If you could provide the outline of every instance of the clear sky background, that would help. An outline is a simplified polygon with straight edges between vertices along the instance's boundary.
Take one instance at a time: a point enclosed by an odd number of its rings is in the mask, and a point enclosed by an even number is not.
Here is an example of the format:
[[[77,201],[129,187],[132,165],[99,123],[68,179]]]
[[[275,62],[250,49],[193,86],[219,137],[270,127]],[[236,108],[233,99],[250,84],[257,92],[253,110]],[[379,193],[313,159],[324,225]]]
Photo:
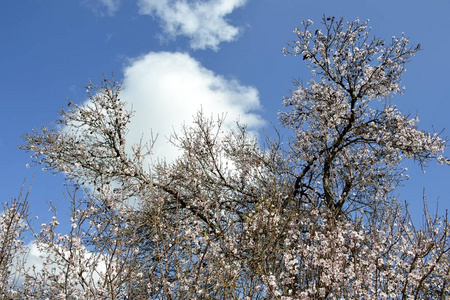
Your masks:
[[[28,154],[18,149],[22,134],[44,125],[50,125],[58,118],[57,111],[66,106],[68,97],[72,102],[81,103],[86,100],[85,87],[90,79],[95,83],[114,72],[116,79],[124,81],[123,98],[132,104],[137,115],[131,129],[130,139],[138,140],[144,131],[149,139],[149,130],[159,134],[159,143],[155,150],[156,156],[173,155],[163,140],[183,122],[189,122],[193,114],[202,106],[207,114],[227,112],[230,123],[237,118],[248,123],[251,129],[259,132],[278,124],[277,113],[282,107],[282,98],[289,95],[293,79],[309,80],[310,74],[300,57],[282,56],[282,48],[296,37],[292,32],[302,19],[310,19],[318,23],[324,14],[344,18],[350,21],[358,17],[362,20],[370,19],[374,34],[387,39],[404,32],[413,44],[421,43],[423,49],[408,66],[403,80],[406,90],[404,95],[395,99],[395,104],[402,110],[419,116],[421,129],[440,131],[447,128],[444,134],[450,136],[449,70],[450,26],[448,20],[450,0],[373,1],[253,0],[127,0],[2,0],[0,4],[0,163],[0,198],[4,201],[16,196],[25,179],[28,187],[34,175],[31,198],[32,216],[47,212],[46,200],[58,201],[58,206],[64,206],[63,177],[24,166],[31,161]],[[399,191],[400,200],[407,200],[415,219],[420,222],[423,188],[431,205],[439,198],[441,214],[450,207],[450,167],[431,164],[424,175],[413,163],[408,163],[410,179]]]

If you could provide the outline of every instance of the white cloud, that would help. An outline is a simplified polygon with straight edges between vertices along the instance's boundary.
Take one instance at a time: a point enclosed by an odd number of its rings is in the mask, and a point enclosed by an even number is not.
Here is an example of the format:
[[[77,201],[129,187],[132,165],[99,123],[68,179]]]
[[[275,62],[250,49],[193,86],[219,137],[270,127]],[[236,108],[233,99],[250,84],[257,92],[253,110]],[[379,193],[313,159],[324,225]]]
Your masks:
[[[260,108],[258,92],[254,87],[244,86],[235,80],[226,79],[201,66],[201,64],[187,54],[162,52],[158,53],[152,52],[135,60],[125,69],[122,98],[130,104],[135,112],[130,125],[130,131],[128,137],[129,142],[139,142],[144,132],[144,139],[150,140],[149,130],[158,135],[158,139],[154,149],[154,155],[152,159],[159,158],[164,158],[170,161],[178,155],[174,146],[167,141],[173,132],[178,132],[184,123],[189,124],[200,109],[208,116],[215,117],[219,114],[226,113],[226,126],[234,126],[236,120],[248,125],[249,129],[256,129],[263,125],[264,121],[252,111]]]
[[[224,42],[229,42],[235,40],[240,32],[239,28],[233,26],[227,23],[226,16],[245,4],[247,0],[138,0],[138,4],[141,14],[150,15],[157,18],[161,21],[164,31],[172,37],[179,35],[183,35],[189,37],[191,41],[190,46],[194,49],[201,49],[210,48],[217,51],[219,43]]]
[[[122,0],[93,0],[95,1],[89,0],[85,0],[83,3],[88,6],[96,13],[97,13],[102,16],[112,16],[116,13],[119,8],[120,4]]]

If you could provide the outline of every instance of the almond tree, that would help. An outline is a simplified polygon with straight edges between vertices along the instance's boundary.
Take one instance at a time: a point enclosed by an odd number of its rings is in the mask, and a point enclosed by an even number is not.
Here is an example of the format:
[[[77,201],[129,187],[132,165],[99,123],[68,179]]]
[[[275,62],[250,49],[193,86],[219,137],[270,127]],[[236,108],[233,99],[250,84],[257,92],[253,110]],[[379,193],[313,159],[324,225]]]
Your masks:
[[[347,24],[342,20],[327,18],[323,21],[324,33],[319,29],[310,32],[311,21],[304,21],[304,29],[296,29],[297,39],[284,50],[286,54],[301,55],[308,63],[315,77],[306,85],[298,84],[291,97],[285,99],[285,103],[291,110],[280,114],[281,123],[294,131],[289,144],[291,149],[289,156],[296,168],[294,193],[312,201],[314,206],[326,205],[335,214],[346,214],[359,209],[374,211],[390,198],[387,196],[397,185],[400,179],[399,164],[404,158],[412,158],[422,165],[433,159],[437,159],[440,164],[448,162],[439,154],[444,150],[445,143],[438,135],[418,130],[416,124],[418,119],[404,115],[388,100],[401,91],[400,80],[406,64],[413,55],[420,49],[420,45],[411,47],[406,37],[397,38],[393,37],[390,43],[375,37],[371,37],[367,22],[355,21]],[[373,102],[382,101],[381,105]]]
[[[13,299],[19,296],[15,288],[20,282],[20,276],[24,276],[24,266],[27,251],[24,242],[24,235],[29,226],[29,216],[28,193],[24,194],[21,192],[17,198],[13,198],[11,201],[2,203],[0,218],[0,299]]]
[[[172,142],[183,152],[175,162],[146,165],[146,157],[151,154],[152,144],[127,145],[127,125],[133,117],[120,98],[120,84],[107,79],[99,86],[88,85],[90,101],[61,112],[60,129],[44,129],[25,136],[25,149],[34,153],[35,163],[57,172],[63,172],[76,189],[84,187],[84,196],[73,193],[70,198],[72,231],[67,235],[56,235],[57,218],[44,226],[36,242],[47,254],[48,268],[28,276],[21,291],[28,296],[74,298],[145,299],[444,299],[449,297],[450,248],[448,219],[429,214],[425,206],[423,227],[414,227],[406,210],[395,198],[393,192],[403,179],[400,162],[409,157],[424,165],[433,159],[442,164],[449,162],[442,155],[446,142],[438,135],[419,130],[416,125],[418,120],[402,114],[391,102],[393,96],[401,92],[400,81],[405,65],[421,47],[411,46],[405,37],[394,38],[389,42],[371,36],[367,22],[348,22],[324,17],[321,28],[311,31],[312,21],[305,21],[302,29],[296,29],[297,39],[285,48],[285,53],[301,57],[308,62],[314,78],[306,84],[300,84],[284,102],[289,110],[280,113],[281,124],[293,131],[286,144],[280,138],[268,139],[265,149],[240,125],[234,130],[223,129],[223,119],[211,120],[198,113],[193,125],[173,135]]]

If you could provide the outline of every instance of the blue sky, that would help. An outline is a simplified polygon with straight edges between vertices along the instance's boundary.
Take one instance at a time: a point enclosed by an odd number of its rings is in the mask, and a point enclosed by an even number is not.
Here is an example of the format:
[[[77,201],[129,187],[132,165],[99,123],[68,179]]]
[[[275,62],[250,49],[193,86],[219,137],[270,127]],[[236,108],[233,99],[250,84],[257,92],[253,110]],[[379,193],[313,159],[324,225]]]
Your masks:
[[[450,46],[450,26],[447,21],[450,10],[450,2],[446,0],[413,1],[253,0],[193,0],[189,2],[178,0],[76,0],[70,1],[48,0],[0,1],[0,99],[2,106],[0,113],[0,165],[2,172],[0,183],[0,196],[3,202],[17,195],[24,180],[29,184],[35,174],[31,195],[32,215],[46,212],[45,200],[58,201],[60,206],[64,205],[63,178],[35,168],[26,169],[30,155],[19,150],[20,135],[40,126],[51,124],[57,117],[57,111],[66,105],[68,99],[79,104],[85,100],[85,88],[89,78],[95,83],[114,72],[116,79],[124,79],[124,98],[133,104],[136,114],[136,121],[132,129],[131,138],[137,138],[142,131],[160,133],[160,140],[184,121],[188,122],[200,105],[209,113],[227,112],[231,121],[238,116],[256,131],[278,124],[277,117],[283,97],[287,96],[293,79],[310,79],[310,73],[300,58],[283,56],[281,51],[286,43],[294,39],[293,29],[300,24],[300,19],[310,19],[319,22],[323,14],[353,20],[358,17],[362,20],[370,19],[374,34],[387,39],[404,31],[413,43],[421,43],[423,49],[408,66],[403,82],[407,89],[403,96],[395,99],[395,104],[404,111],[420,117],[420,128],[439,131],[447,128],[443,135],[449,135],[450,121],[447,115],[450,109],[448,75],[450,63],[447,57]],[[420,221],[422,192],[425,187],[429,204],[434,203],[439,197],[441,212],[450,207],[450,168],[432,163],[424,175],[413,163],[408,163],[410,179],[399,191],[401,200],[407,200],[416,220]],[[162,143],[159,152],[168,153]]]

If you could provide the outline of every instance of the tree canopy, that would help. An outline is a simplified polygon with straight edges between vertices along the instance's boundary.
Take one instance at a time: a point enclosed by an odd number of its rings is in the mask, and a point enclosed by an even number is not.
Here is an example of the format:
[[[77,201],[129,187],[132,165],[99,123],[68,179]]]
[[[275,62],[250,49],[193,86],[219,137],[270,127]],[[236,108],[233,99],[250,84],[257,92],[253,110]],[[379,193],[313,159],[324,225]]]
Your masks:
[[[43,252],[44,269],[23,270],[23,285],[3,284],[1,291],[5,297],[84,299],[445,299],[449,297],[450,243],[447,217],[432,216],[425,207],[423,227],[414,226],[404,206],[397,201],[394,192],[403,179],[402,160],[413,159],[422,166],[434,160],[441,164],[450,163],[443,155],[445,140],[439,134],[418,130],[417,119],[401,113],[392,102],[393,96],[402,92],[400,83],[406,64],[421,47],[411,45],[405,36],[386,41],[372,36],[367,22],[355,21],[324,17],[317,29],[309,19],[294,31],[298,37],[283,50],[286,55],[298,56],[311,67],[312,78],[305,83],[297,82],[293,91],[284,101],[286,109],[279,114],[281,125],[291,132],[288,140],[270,136],[263,147],[242,124],[232,129],[223,127],[223,118],[206,118],[200,111],[193,124],[174,134],[171,141],[182,153],[175,161],[147,164],[146,158],[151,154],[153,143],[127,144],[127,126],[133,119],[120,97],[121,84],[106,78],[100,85],[88,84],[89,101],[60,112],[59,126],[41,129],[25,135],[22,148],[33,153],[34,163],[56,172],[62,172],[73,185],[69,192],[72,229],[66,234],[57,234],[58,218],[42,225],[40,233],[36,233],[36,246]],[[28,216],[26,210],[13,208],[14,220],[6,213],[0,217],[1,226],[13,220],[18,227]],[[17,248],[10,247],[12,255],[21,247],[18,243]]]

